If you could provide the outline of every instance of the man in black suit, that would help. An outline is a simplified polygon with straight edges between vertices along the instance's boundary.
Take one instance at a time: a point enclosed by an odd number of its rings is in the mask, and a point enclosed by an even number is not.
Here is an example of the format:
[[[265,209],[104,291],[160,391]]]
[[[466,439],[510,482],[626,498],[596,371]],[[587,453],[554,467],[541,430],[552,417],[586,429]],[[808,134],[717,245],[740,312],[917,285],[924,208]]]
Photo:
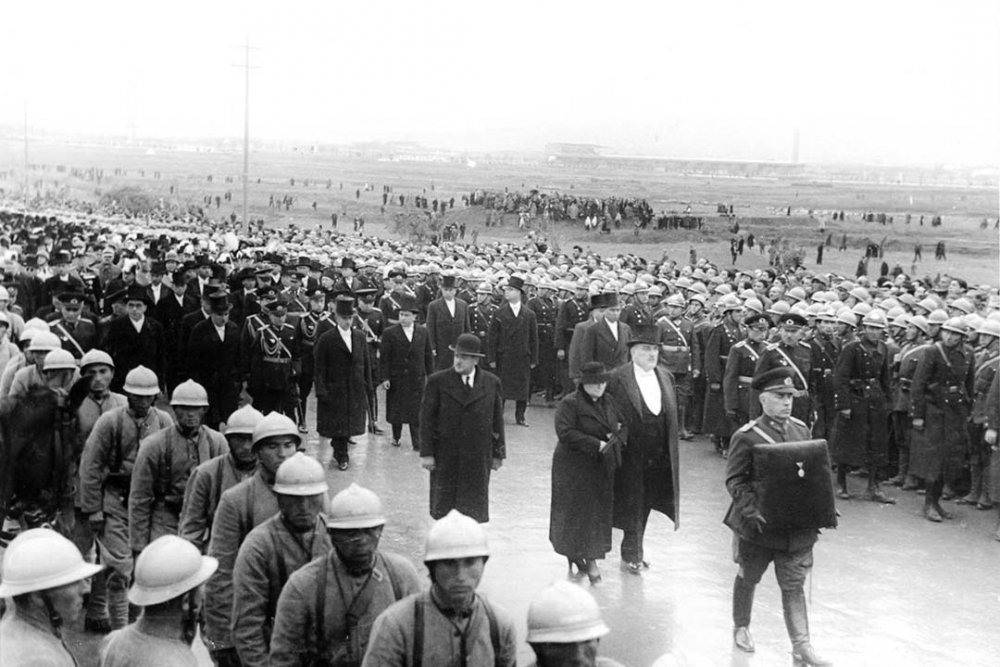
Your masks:
[[[54,274],[43,282],[39,303],[39,307],[47,306],[52,303],[53,296],[63,291],[69,291],[83,293],[85,288],[82,280],[70,274],[71,257],[68,251],[60,250],[52,257],[50,265]]]
[[[524,289],[524,279],[518,276],[512,276],[503,290],[507,303],[497,310],[490,324],[487,351],[490,367],[496,370],[503,387],[503,400],[515,400],[515,419],[517,424],[526,427],[525,412],[530,394],[531,369],[538,364],[538,337],[535,313],[523,303]]]
[[[238,408],[241,384],[240,343],[240,331],[236,324],[229,320],[231,305],[227,293],[219,291],[209,297],[210,309],[209,319],[197,324],[192,328],[187,350],[190,377],[204,387],[208,393],[210,406],[204,422],[214,429],[228,421],[229,415]]]
[[[580,366],[586,363],[596,361],[601,362],[609,372],[628,362],[628,344],[631,333],[630,327],[619,319],[620,310],[617,295],[613,293],[606,295],[606,307],[601,318],[596,321],[595,325],[588,328],[584,331],[580,349]]]
[[[169,293],[156,304],[155,317],[164,329],[164,351],[163,349],[165,381],[168,392],[186,379],[188,367],[183,355],[186,343],[182,338],[184,331],[182,317],[198,310],[198,301],[188,293],[188,276],[185,270],[181,269],[174,272]]]
[[[471,331],[467,302],[456,298],[457,290],[456,275],[450,274],[443,276],[441,286],[441,298],[436,299],[429,304],[427,310],[426,326],[435,360],[435,370],[443,370],[452,366],[453,357],[450,347],[454,345],[460,335]]]
[[[141,286],[133,285],[125,295],[127,316],[111,321],[105,343],[105,349],[116,362],[115,374],[112,384],[112,391],[121,392],[128,372],[141,365],[152,370],[158,377],[162,377],[164,362],[164,340],[163,327],[154,319],[145,315],[149,306],[147,293]]]
[[[383,380],[383,387],[386,392],[386,419],[392,426],[393,446],[399,447],[403,424],[408,424],[413,450],[420,450],[420,408],[427,376],[433,372],[433,357],[429,335],[426,327],[415,322],[419,310],[414,297],[407,295],[399,298],[399,323],[388,328],[383,334],[380,351],[381,369],[379,375]]]

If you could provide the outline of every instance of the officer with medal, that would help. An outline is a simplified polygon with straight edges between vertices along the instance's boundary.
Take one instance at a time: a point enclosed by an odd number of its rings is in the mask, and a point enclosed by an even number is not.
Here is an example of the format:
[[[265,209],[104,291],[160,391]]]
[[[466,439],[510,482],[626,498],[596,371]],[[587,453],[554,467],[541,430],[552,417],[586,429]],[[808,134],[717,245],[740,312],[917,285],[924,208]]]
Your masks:
[[[243,352],[241,356],[244,366],[245,388],[252,398],[254,407],[266,415],[277,410],[294,419],[298,404],[298,393],[297,378],[301,369],[301,360],[299,338],[296,328],[286,321],[287,314],[286,305],[281,299],[267,302],[264,312],[267,321],[251,333],[253,318],[247,322],[243,337]]]
[[[726,488],[733,499],[723,522],[734,532],[734,560],[739,566],[733,591],[734,646],[741,651],[751,653],[756,649],[749,629],[755,588],[772,561],[781,592],[785,622],[793,647],[793,664],[797,666],[824,666],[833,664],[817,655],[810,642],[804,584],[813,564],[813,546],[817,540],[818,529],[787,530],[769,524],[762,514],[754,481],[754,444],[807,441],[811,438],[810,429],[804,422],[791,416],[796,392],[796,371],[788,367],[779,367],[754,375],[752,386],[757,393],[763,414],[737,430],[731,438],[726,475]]]
[[[755,372],[755,376],[776,368],[790,368],[794,373],[794,382],[798,393],[795,397],[793,408],[793,415],[800,420],[811,423],[811,395],[808,380],[810,375],[812,350],[808,344],[801,342],[803,330],[807,323],[806,319],[797,313],[788,313],[778,316],[777,321],[779,340],[766,346],[760,357]],[[751,416],[756,417],[761,414],[760,405],[751,398]]]
[[[687,303],[680,294],[674,294],[667,298],[665,309],[655,314],[656,322],[661,331],[661,342],[659,364],[671,372],[677,393],[678,411],[678,421],[681,430],[680,439],[691,440],[694,436],[687,430],[687,414],[690,408],[693,392],[693,379],[699,377],[701,372],[701,353],[699,343],[692,324],[683,318]]]
[[[298,395],[299,399],[298,418],[298,429],[300,433],[308,433],[307,420],[307,399],[313,387],[314,367],[313,352],[318,336],[319,325],[323,321],[329,321],[329,314],[326,310],[326,294],[321,288],[316,288],[308,292],[308,309],[299,319],[297,326],[300,343],[300,349],[302,357],[302,370],[298,380]]]

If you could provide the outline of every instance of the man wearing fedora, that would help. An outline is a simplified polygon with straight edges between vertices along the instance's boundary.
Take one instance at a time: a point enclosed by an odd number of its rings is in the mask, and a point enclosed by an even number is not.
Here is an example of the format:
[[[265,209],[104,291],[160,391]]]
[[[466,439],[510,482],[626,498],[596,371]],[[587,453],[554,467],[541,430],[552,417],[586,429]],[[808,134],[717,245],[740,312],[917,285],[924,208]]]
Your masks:
[[[538,334],[535,313],[523,303],[525,287],[524,278],[512,275],[504,289],[505,304],[497,310],[490,324],[487,348],[489,366],[496,371],[502,385],[502,399],[515,401],[515,419],[517,424],[526,427],[525,412],[530,395],[531,371],[538,363]]]
[[[150,317],[146,317],[146,311],[149,305],[147,292],[139,285],[133,285],[128,291],[125,296],[127,316],[112,321],[109,326],[104,348],[116,362],[112,391],[121,392],[128,372],[141,365],[152,370],[159,377],[163,377],[163,369],[165,353],[164,347],[163,328],[160,323]]]
[[[501,382],[495,375],[477,367],[482,356],[480,339],[472,334],[461,334],[453,348],[454,356],[452,368],[437,372],[428,378],[420,413],[420,450],[422,466],[430,472],[430,515],[437,520],[455,509],[481,523],[489,521],[488,489],[491,472],[500,468],[505,457],[505,441]]]
[[[219,428],[219,424],[227,422],[230,414],[238,408],[241,386],[240,367],[240,333],[236,324],[229,319],[232,306],[226,292],[217,292],[209,296],[210,314],[209,319],[196,325],[193,329],[187,346],[190,377],[203,386],[208,393],[210,406],[205,421],[211,428]]]
[[[456,276],[448,273],[442,277],[441,288],[441,297],[431,302],[427,309],[426,327],[429,334],[434,358],[434,370],[440,371],[451,367],[453,359],[450,347],[454,345],[460,335],[471,331],[470,321],[467,302],[456,298],[457,290]]]
[[[382,338],[379,376],[386,392],[386,418],[392,429],[392,444],[399,448],[403,424],[408,424],[413,450],[420,450],[420,408],[427,376],[434,372],[430,337],[426,327],[415,322],[419,309],[414,296],[404,295],[398,298],[399,309],[397,313],[399,323],[388,328]]]
[[[662,329],[654,324],[637,326],[628,344],[631,362],[621,366],[611,374],[607,391],[615,400],[623,416],[628,435],[622,454],[622,463],[615,474],[613,526],[625,531],[620,551],[623,565],[630,573],[637,575],[650,566],[643,551],[644,534],[650,512],[656,510],[665,514],[673,521],[675,531],[679,526],[679,465],[678,442],[680,431],[676,395],[672,377],[658,362]]]

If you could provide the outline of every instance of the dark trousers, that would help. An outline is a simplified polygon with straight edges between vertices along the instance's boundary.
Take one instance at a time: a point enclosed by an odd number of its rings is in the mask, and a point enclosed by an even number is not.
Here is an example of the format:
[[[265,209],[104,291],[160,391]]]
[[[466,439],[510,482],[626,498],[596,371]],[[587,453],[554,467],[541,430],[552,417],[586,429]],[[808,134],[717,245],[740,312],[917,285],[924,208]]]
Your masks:
[[[419,423],[411,423],[408,424],[411,443],[414,450],[420,450],[419,427]],[[392,434],[393,441],[397,441],[401,440],[403,424],[391,424]]]
[[[307,412],[307,399],[313,387],[313,374],[303,374],[298,377],[299,404],[298,409],[299,415],[298,424],[306,424]]]
[[[641,512],[638,518],[637,527],[635,530],[625,530],[623,539],[621,545],[621,557],[623,561],[634,563],[641,563],[644,559],[643,547],[645,530],[651,510],[649,507],[645,507]]]
[[[331,439],[331,447],[332,447],[335,460],[339,463],[344,462],[349,462],[348,443],[349,438],[345,437],[336,437]]]
[[[298,402],[293,395],[292,391],[255,386],[256,387],[248,387],[248,392],[253,400],[253,407],[266,415],[272,412],[279,412],[293,419],[297,417],[296,413],[298,406]]]
[[[528,401],[519,401],[515,401],[515,417],[516,421],[520,422],[525,420],[525,413]]]

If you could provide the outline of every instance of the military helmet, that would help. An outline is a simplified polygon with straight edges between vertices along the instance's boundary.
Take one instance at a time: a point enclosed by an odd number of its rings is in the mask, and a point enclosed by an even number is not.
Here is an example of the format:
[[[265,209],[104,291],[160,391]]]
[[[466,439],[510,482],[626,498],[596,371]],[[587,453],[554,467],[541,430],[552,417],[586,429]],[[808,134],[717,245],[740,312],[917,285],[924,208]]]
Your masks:
[[[134,583],[128,593],[128,598],[131,603],[138,606],[147,606],[159,604],[175,598],[197,587],[209,579],[218,567],[218,559],[208,556],[203,556],[197,547],[189,541],[174,535],[164,535],[148,544],[139,555],[135,563]]]
[[[929,333],[929,330],[927,318],[922,315],[914,315],[909,319],[909,324],[913,326],[926,335]]]
[[[490,553],[486,533],[482,526],[473,519],[453,509],[447,515],[436,521],[429,531],[426,541],[424,562],[475,557],[488,557]]]
[[[86,563],[77,547],[67,538],[49,528],[33,528],[20,533],[10,542],[3,556],[2,578],[0,582],[0,598],[6,598],[59,587],[88,578],[102,570],[104,566]]]
[[[968,334],[968,328],[960,317],[954,317],[947,320],[942,326],[942,330],[959,334],[964,336]]]
[[[250,405],[246,405],[232,413],[226,422],[225,435],[235,434],[252,435],[256,424],[264,418],[264,415]]]
[[[80,360],[80,369],[83,370],[92,365],[106,365],[113,369],[116,367],[111,356],[104,351],[95,348],[90,350],[84,354]]]
[[[176,386],[173,392],[170,403],[171,406],[199,407],[209,407],[208,394],[204,387],[193,380],[188,380]]]
[[[996,337],[1000,337],[1000,321],[995,320],[985,319],[976,330],[980,335],[987,335]]]
[[[885,329],[887,325],[887,319],[885,315],[881,310],[873,309],[862,318],[862,326],[868,326],[881,329]]]
[[[66,370],[75,370],[77,367],[76,361],[71,353],[63,349],[58,349],[50,352],[46,355],[43,364],[43,371]]]
[[[838,312],[836,317],[836,321],[841,324],[845,324],[852,327],[857,326],[857,317],[851,309],[845,307]]]
[[[331,529],[347,529],[370,528],[384,525],[386,521],[382,502],[376,494],[368,489],[353,483],[333,497],[329,505],[326,522],[327,527]]]
[[[141,396],[156,396],[160,392],[157,375],[151,370],[141,365],[133,369],[127,374],[123,388],[125,393]]]
[[[558,581],[543,590],[532,601],[529,607],[527,624],[528,628],[527,641],[531,643],[573,643],[589,641],[607,635],[610,631],[607,625],[602,620],[599,606],[591,594],[580,587],[565,581]]]
[[[947,313],[942,309],[938,308],[930,312],[927,318],[929,325],[943,325],[949,320]]]
[[[678,293],[674,293],[669,296],[665,299],[664,304],[667,306],[686,307],[686,301],[682,295]]]
[[[298,431],[296,424],[290,418],[283,414],[278,412],[271,412],[256,423],[252,431],[253,439],[253,446],[256,448],[262,440],[270,437],[279,436],[290,436],[295,438],[296,442],[301,442],[301,436]]]
[[[325,472],[321,463],[315,459],[301,452],[297,452],[281,463],[276,473],[273,490],[275,494],[295,496],[311,496],[328,492],[328,487]]]
[[[49,352],[62,348],[61,342],[57,336],[50,331],[43,330],[37,332],[32,338],[27,350],[31,352]]]
[[[974,312],[975,308],[971,301],[963,297],[955,300],[950,304],[950,307],[960,310],[963,314],[970,314]]]

